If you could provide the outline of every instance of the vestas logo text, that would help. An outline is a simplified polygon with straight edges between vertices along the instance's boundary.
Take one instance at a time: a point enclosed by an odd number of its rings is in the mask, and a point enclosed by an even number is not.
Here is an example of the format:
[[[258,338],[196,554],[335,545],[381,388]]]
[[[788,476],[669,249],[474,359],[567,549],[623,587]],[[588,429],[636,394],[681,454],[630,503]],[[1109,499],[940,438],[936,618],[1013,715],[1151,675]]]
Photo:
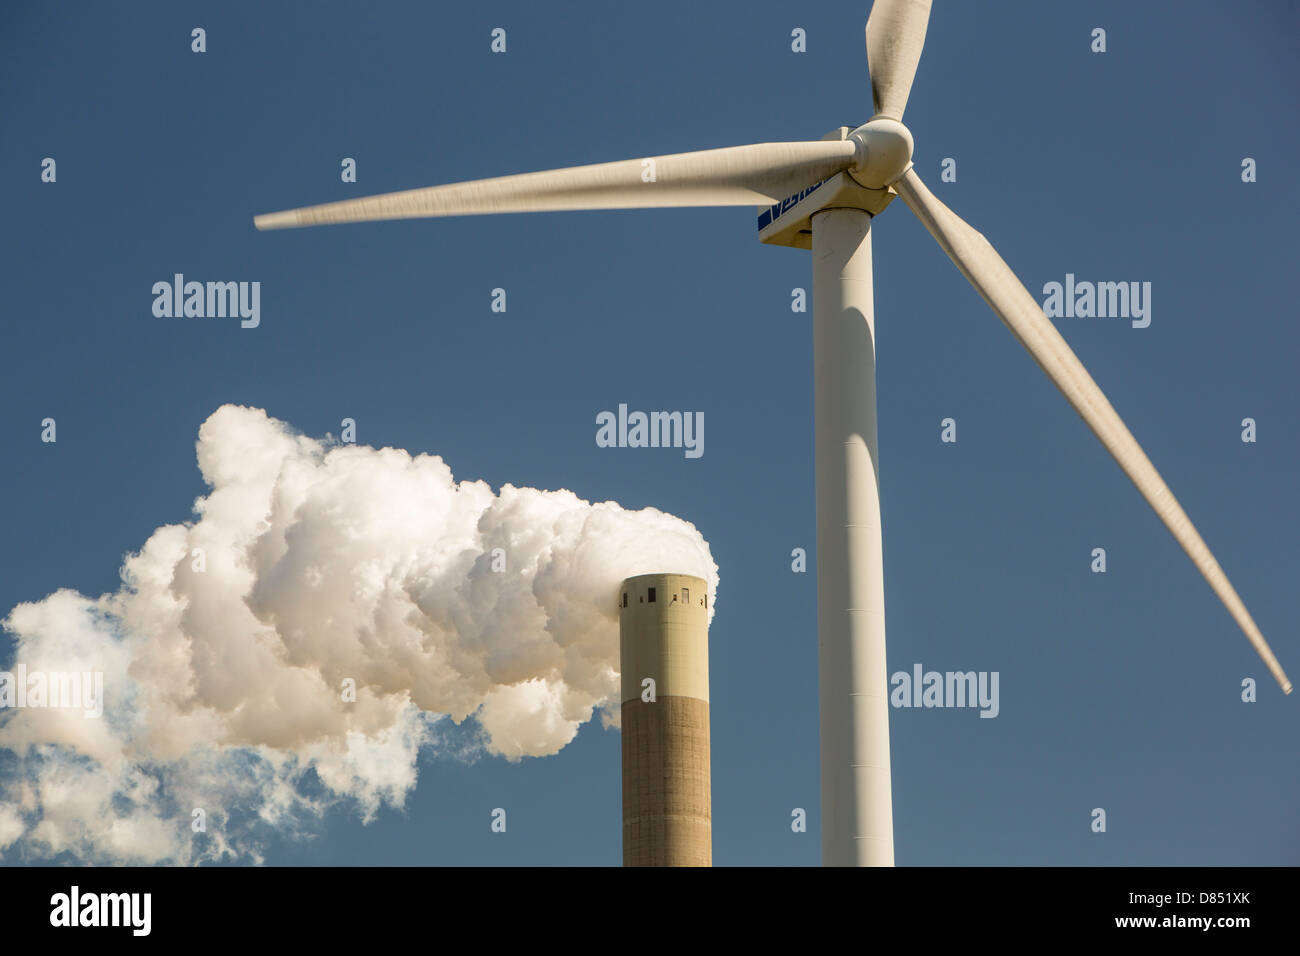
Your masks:
[[[758,229],[761,231],[800,202],[828,180],[823,180],[809,186],[800,192],[784,199],[761,213],[758,218]]]

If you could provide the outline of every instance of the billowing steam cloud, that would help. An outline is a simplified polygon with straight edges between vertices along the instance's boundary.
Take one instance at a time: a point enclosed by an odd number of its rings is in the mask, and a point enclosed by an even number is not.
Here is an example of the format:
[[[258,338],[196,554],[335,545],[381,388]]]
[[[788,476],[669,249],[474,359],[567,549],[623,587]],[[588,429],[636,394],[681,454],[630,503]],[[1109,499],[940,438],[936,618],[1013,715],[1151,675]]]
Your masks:
[[[103,672],[103,715],[96,720],[79,710],[32,706],[0,710],[0,852],[7,858],[55,858],[97,862],[191,862],[217,858],[259,861],[268,835],[309,832],[329,804],[351,799],[367,820],[383,804],[401,805],[416,781],[420,748],[492,753],[512,759],[556,753],[598,712],[612,724],[618,700],[617,584],[630,574],[669,570],[698,574],[716,589],[717,571],[706,542],[691,524],[653,509],[630,512],[611,502],[591,504],[570,493],[457,481],[440,457],[311,440],[260,410],[227,405],[201,426],[196,456],[210,493],[196,501],[194,523],[162,526],[123,564],[121,589],[93,600],[69,589],[14,608],[3,623],[18,641],[15,660],[31,672]],[[477,736],[450,730],[470,716],[477,720]],[[202,809],[205,832],[193,833],[194,809]]]

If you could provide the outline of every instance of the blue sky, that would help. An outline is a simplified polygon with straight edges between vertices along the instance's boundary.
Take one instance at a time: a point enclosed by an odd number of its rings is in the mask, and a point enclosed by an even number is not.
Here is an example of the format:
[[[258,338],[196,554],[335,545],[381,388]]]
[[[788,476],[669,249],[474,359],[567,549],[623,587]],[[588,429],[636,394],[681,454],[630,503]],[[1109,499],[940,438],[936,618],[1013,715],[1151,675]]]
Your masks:
[[[791,549],[814,549],[811,315],[790,312],[791,289],[811,285],[808,253],[757,243],[752,209],[654,210],[408,221],[261,234],[251,228],[255,213],[435,183],[751,142],[810,139],[871,116],[863,32],[868,4],[711,6],[673,2],[640,5],[135,4],[131,11],[8,4],[0,14],[0,143],[6,300],[1,321],[0,613],[66,586],[93,597],[118,587],[121,561],[162,524],[185,521],[204,487],[193,458],[197,427],[222,403],[253,405],[315,437],[354,417],[361,443],[441,454],[458,476],[659,508],[694,522],[708,540],[722,576],[711,637],[714,864],[812,865],[819,861],[815,573],[791,573]],[[897,202],[873,223],[888,668],[999,671],[1001,708],[993,721],[956,708],[890,712],[898,864],[1294,864],[1300,861],[1298,717],[1211,591],[1113,461],[910,214]],[[1293,280],[1300,209],[1296,5],[1289,2],[937,3],[907,113],[918,170],[936,195],[987,236],[1032,292],[1065,277],[1152,282],[1152,325],[1067,317],[1055,321],[1184,505],[1294,679],[1300,671],[1295,622],[1299,387]],[[366,827],[342,805],[307,839],[271,839],[269,863],[616,864],[620,861],[618,737],[593,722],[557,756],[513,762],[424,754],[417,789]],[[261,281],[261,325],[153,318],[150,287],[173,275]],[[596,447],[594,415],[625,401],[632,408],[702,410],[706,453]],[[489,812],[510,807],[509,832],[491,834]],[[341,158],[357,158],[358,183],[340,183]],[[790,832],[793,807],[809,810],[809,833]],[[507,29],[508,53],[489,52],[491,28]],[[1089,572],[1093,547],[1107,549],[1107,573]],[[39,441],[44,417],[58,420],[58,443]],[[207,53],[190,52],[192,27],[207,29]],[[1107,53],[1089,52],[1092,28],[1107,30]],[[1107,833],[1090,832],[1092,808],[1107,809]],[[957,420],[958,442],[939,442],[944,417]],[[57,183],[39,181],[45,156],[57,159]],[[495,287],[508,289],[508,312],[489,310]],[[1257,420],[1258,442],[1240,441],[1242,418]],[[957,160],[957,182],[940,182],[942,158]],[[1242,158],[1257,160],[1258,182],[1241,182]],[[790,52],[793,28],[807,30],[807,53]],[[1258,681],[1258,703],[1240,701],[1245,677]]]

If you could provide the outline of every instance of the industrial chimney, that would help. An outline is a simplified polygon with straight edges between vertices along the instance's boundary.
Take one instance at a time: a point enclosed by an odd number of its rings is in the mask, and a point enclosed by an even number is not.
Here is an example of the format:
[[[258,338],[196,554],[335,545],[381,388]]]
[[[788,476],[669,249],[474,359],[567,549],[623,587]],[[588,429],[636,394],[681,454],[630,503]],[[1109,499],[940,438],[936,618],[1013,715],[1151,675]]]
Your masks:
[[[711,810],[708,669],[708,598],[706,581],[690,575],[661,573],[626,578],[620,589],[623,852],[624,866],[711,866]]]

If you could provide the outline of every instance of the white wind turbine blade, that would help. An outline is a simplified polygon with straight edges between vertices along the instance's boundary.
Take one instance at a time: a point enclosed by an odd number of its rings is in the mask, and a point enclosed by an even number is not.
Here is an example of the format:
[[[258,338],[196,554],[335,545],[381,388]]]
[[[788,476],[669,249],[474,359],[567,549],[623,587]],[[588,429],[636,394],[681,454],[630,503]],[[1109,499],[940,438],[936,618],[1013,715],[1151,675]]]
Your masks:
[[[1291,693],[1292,685],[1237,593],[1179,503],[1117,413],[1036,301],[984,237],[937,199],[920,180],[911,168],[893,186],[956,265],[1056,385],[1120,465],[1175,537],[1245,634],[1286,694]]]
[[[875,0],[866,25],[866,44],[874,104],[877,113],[901,121],[925,41],[932,0]]]
[[[374,220],[546,211],[695,206],[762,205],[779,200],[854,164],[856,145],[849,140],[757,144],[582,166],[416,189],[324,204],[257,216],[254,221],[258,230]]]

